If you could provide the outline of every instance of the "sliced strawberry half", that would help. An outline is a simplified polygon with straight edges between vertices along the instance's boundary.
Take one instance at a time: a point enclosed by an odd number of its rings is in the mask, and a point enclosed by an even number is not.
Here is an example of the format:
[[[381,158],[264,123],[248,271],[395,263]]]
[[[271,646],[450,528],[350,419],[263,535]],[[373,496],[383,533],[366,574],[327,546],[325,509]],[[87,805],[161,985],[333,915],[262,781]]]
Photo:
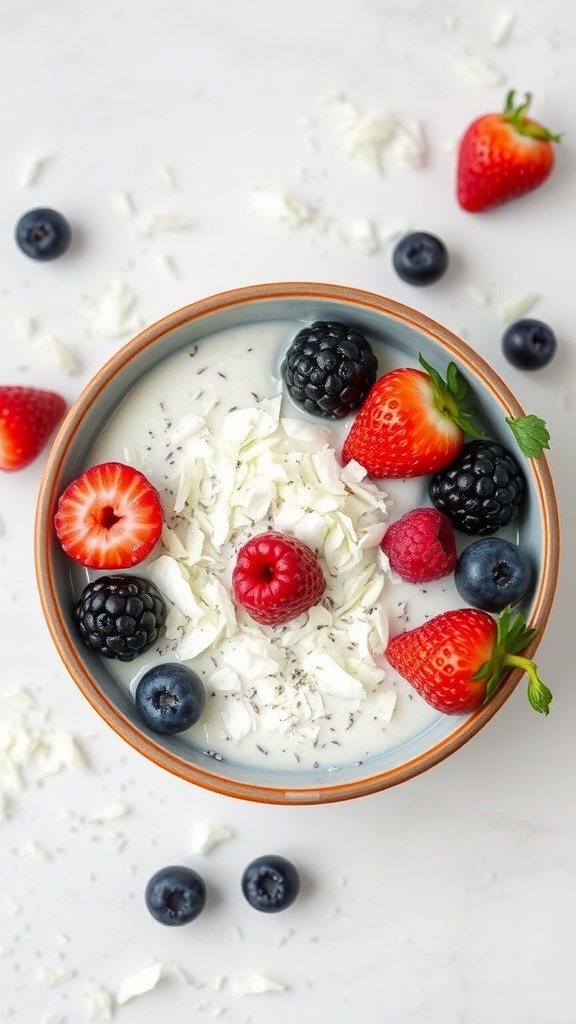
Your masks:
[[[102,569],[124,569],[140,563],[151,551],[160,537],[163,523],[163,511],[158,492],[142,473],[131,467],[118,462],[108,462],[91,467],[69,485],[60,497],[54,521],[57,535],[65,552],[76,561],[89,568]]]

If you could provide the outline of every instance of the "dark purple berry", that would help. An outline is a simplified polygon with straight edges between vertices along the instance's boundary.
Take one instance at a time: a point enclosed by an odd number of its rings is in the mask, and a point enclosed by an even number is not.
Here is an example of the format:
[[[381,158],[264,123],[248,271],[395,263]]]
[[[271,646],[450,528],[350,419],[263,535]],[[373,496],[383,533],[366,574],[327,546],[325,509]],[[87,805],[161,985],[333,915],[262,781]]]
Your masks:
[[[246,868],[242,876],[241,883],[242,891],[249,904],[257,910],[268,913],[278,912],[287,908],[294,902],[298,895],[300,888],[300,879],[296,868],[290,861],[280,855],[266,855],[255,859]]]
[[[71,242],[71,228],[65,217],[55,210],[48,208],[36,208],[25,213],[19,220],[16,226],[15,235],[18,246],[28,257],[38,261],[47,261],[57,258],[65,253]]]
[[[151,729],[161,734],[173,734],[186,730],[200,718],[205,705],[206,696],[204,686],[198,675],[185,665],[177,663],[161,663],[144,672],[137,685],[135,695],[136,706],[144,723]]]
[[[426,232],[419,231],[410,234],[400,239],[393,252],[393,265],[396,272],[401,279],[407,283],[419,286],[425,286],[436,282],[443,276],[447,269],[449,260],[445,244],[435,235]]]
[[[502,350],[507,360],[518,369],[529,370],[541,369],[549,363],[555,355],[557,344],[555,335],[549,325],[536,319],[524,318],[509,325],[502,336]]]
[[[498,613],[509,605],[516,605],[526,594],[532,581],[532,568],[528,557],[518,545],[502,538],[488,537],[474,542],[464,549],[457,560],[454,572],[454,580],[457,591],[463,600],[474,607],[490,612]]]
[[[170,926],[182,926],[194,920],[204,909],[206,901],[206,888],[203,878],[193,869],[179,865],[172,865],[160,869],[150,878],[145,890],[145,903],[150,913],[159,923]]]

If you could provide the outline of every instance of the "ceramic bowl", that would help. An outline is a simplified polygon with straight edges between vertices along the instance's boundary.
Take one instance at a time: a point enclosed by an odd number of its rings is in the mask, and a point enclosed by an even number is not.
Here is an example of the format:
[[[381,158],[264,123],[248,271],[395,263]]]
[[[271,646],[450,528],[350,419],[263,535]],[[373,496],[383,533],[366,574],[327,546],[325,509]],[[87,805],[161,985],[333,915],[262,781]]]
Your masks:
[[[229,340],[251,333],[250,358],[217,367],[213,379],[234,376],[249,394],[252,376],[265,353],[258,350],[270,324],[285,347],[300,327],[315,320],[342,321],[357,328],[371,340],[383,373],[388,367],[416,363],[420,353],[443,374],[449,361],[455,362],[469,382],[472,400],[490,436],[512,448],[515,443],[504,418],[523,414],[517,401],[489,365],[466,344],[430,318],[382,296],[350,288],[312,283],[284,283],[242,288],[204,299],[164,317],[120,349],[91,380],[70,410],[51,448],[40,489],[36,525],[36,566],[42,606],[55,645],[72,679],[105,722],[143,755],[170,772],[206,789],[248,800],[286,805],[323,803],[364,796],[408,780],[453,754],[490,721],[510,696],[522,676],[518,670],[511,670],[493,699],[474,714],[450,717],[433,712],[403,681],[391,681],[400,688],[398,703],[406,708],[420,707],[413,726],[407,725],[402,706],[382,732],[383,744],[373,744],[361,757],[344,754],[322,763],[275,763],[274,757],[244,757],[241,744],[230,743],[224,755],[207,747],[201,733],[195,740],[185,733],[164,737],[147,729],[139,718],[130,686],[115,673],[114,665],[91,652],[79,638],[72,611],[86,576],[64,554],[53,529],[53,519],[58,498],[68,483],[95,461],[112,420],[121,418],[137,386],[146,386],[151,419],[162,403],[154,382],[169,359],[179,359],[181,353],[209,358],[216,338],[227,332]],[[538,634],[528,652],[532,657],[551,610],[559,556],[559,530],[553,486],[545,457],[527,460],[517,451],[528,481],[528,498],[513,533],[530,558],[536,572],[532,590],[521,609]],[[425,591],[394,591],[394,604],[412,603],[411,624],[426,616]],[[425,502],[425,480],[411,483],[416,490],[403,492],[404,482],[391,483],[390,492],[397,505]],[[146,412],[141,414],[142,445],[148,425]],[[218,386],[212,382],[214,403],[218,401]],[[403,628],[401,622],[391,622],[392,632]],[[190,389],[190,411],[194,413],[194,395]]]

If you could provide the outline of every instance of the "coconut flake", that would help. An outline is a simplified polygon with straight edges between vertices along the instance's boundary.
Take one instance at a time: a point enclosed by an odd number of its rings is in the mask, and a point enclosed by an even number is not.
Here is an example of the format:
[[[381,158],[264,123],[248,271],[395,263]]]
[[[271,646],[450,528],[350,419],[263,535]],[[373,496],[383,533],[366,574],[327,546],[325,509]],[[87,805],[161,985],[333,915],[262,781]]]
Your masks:
[[[474,54],[464,54],[456,62],[456,70],[460,77],[472,84],[490,88],[502,85],[505,81],[505,77],[499,69],[483,58]]]
[[[498,313],[500,320],[504,323],[511,323],[527,314],[536,305],[540,298],[540,294],[533,292],[528,292],[521,296],[505,301],[499,308]]]
[[[37,329],[37,325],[35,320],[32,316],[24,315],[15,318],[14,323],[15,334],[23,340],[29,340],[33,336]]]
[[[316,210],[312,205],[283,189],[256,189],[253,194],[253,202],[256,208],[272,219],[284,224],[292,229],[297,228],[310,224],[316,217]]]
[[[119,801],[114,801],[110,803],[102,806],[92,808],[88,811],[87,820],[96,823],[102,823],[116,820],[126,816],[129,812],[125,804]]]
[[[111,200],[112,210],[120,217],[125,218],[131,217],[135,211],[135,205],[132,197],[130,193],[124,190],[112,193]]]
[[[285,991],[287,986],[276,980],[262,974],[256,973],[248,976],[238,977],[231,980],[231,988],[234,993],[238,995],[249,995]]]
[[[0,721],[0,822],[6,816],[8,797],[22,790],[29,784],[65,770],[78,771],[85,766],[84,758],[73,736],[62,730],[53,730],[30,725],[20,719]]]
[[[379,251],[380,247],[380,243],[377,231],[373,223],[368,218],[356,218],[351,222],[350,229],[350,239],[355,247],[369,254],[373,254]]]
[[[89,334],[113,341],[137,330],[141,323],[140,318],[135,311],[136,297],[128,285],[121,281],[115,280],[105,286],[101,294],[85,300],[83,309],[84,321]]]
[[[92,981],[85,987],[84,992],[86,1018],[91,1021],[108,1022],[112,1020],[113,1016],[113,999],[109,992],[97,982]]]
[[[509,10],[502,10],[497,15],[493,23],[490,35],[492,46],[499,47],[508,41],[510,37],[516,21],[516,14]]]
[[[219,825],[214,825],[203,821],[199,821],[194,825],[192,837],[192,852],[199,855],[206,855],[217,845],[232,838],[233,833],[227,826]]]
[[[79,371],[79,363],[72,351],[55,336],[51,334],[47,334],[37,339],[34,343],[33,348],[36,353],[70,377]]]
[[[132,999],[149,992],[153,990],[159,982],[163,972],[163,964],[159,962],[155,962],[128,977],[121,983],[116,996],[117,1005],[123,1005]]]
[[[37,183],[49,161],[49,157],[35,157],[28,160],[22,168],[19,179],[19,185],[24,188],[29,187]]]
[[[63,983],[74,977],[74,972],[64,967],[59,966],[45,966],[39,969],[38,974],[38,979],[49,987],[53,987]]]

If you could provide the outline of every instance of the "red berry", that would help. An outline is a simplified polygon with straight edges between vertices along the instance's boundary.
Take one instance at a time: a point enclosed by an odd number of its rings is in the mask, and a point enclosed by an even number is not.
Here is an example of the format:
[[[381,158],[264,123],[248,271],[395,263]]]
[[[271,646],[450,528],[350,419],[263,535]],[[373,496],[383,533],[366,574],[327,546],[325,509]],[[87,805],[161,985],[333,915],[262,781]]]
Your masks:
[[[457,554],[453,526],[447,516],[435,509],[427,507],[412,509],[400,519],[390,525],[381,543],[381,548],[388,558],[391,568],[404,580],[411,583],[423,583],[445,577],[453,571],[457,560]]]
[[[324,592],[326,583],[315,553],[306,545],[295,537],[276,531],[270,531],[255,536],[240,548],[232,575],[232,586],[235,599],[255,621],[267,625],[279,625],[294,619],[317,603]]]
[[[55,392],[28,387],[14,386],[0,386],[0,469],[10,471],[23,468],[33,461],[42,450],[64,413],[66,406],[65,400]]]
[[[54,521],[57,535],[65,552],[76,561],[86,567],[98,569],[121,569],[133,566],[145,559],[160,538],[163,522],[163,511],[158,493],[143,474],[133,468],[117,462],[108,462],[91,467],[69,485],[60,497]]]

